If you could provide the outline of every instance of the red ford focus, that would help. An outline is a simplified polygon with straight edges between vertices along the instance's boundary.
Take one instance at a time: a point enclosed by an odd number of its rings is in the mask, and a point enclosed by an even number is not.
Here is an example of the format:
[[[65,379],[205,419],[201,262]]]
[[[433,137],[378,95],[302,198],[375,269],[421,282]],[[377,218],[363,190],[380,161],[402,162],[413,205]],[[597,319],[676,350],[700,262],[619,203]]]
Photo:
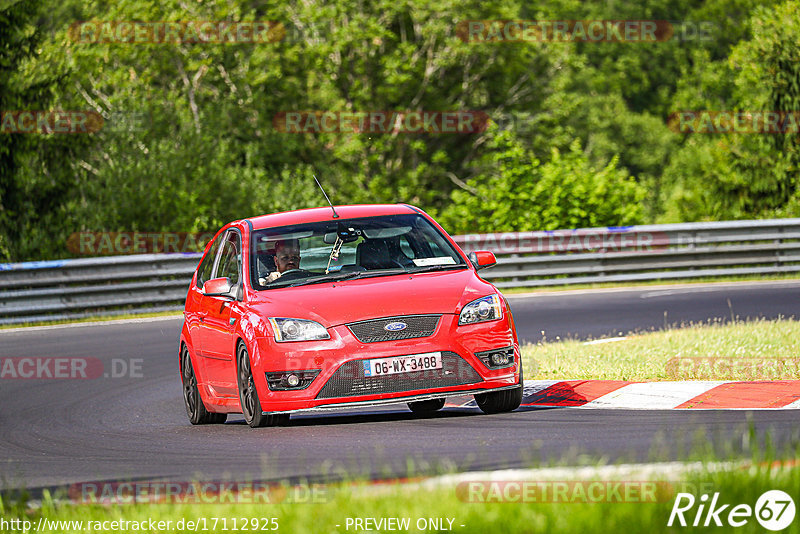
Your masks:
[[[478,270],[496,264],[492,252],[475,252],[467,257],[446,232],[423,211],[408,205],[362,205],[307,209],[235,221],[222,228],[206,248],[187,295],[179,353],[186,411],[192,424],[225,422],[228,413],[242,413],[250,427],[283,424],[292,412],[404,402],[415,412],[433,412],[443,407],[447,396],[472,394],[484,413],[516,410],[522,399],[522,372],[519,347],[513,320],[506,300],[495,287],[478,276]]]

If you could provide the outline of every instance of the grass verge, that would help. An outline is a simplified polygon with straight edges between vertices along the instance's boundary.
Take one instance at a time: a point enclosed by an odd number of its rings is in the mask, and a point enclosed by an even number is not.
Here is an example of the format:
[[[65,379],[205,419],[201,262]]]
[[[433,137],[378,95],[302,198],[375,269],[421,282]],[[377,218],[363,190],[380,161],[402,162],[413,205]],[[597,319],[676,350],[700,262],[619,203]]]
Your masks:
[[[778,462],[764,458],[759,461],[722,463],[708,460],[688,469],[675,470],[676,464],[650,464],[639,474],[629,472],[609,475],[607,470],[558,470],[548,475],[536,470],[516,475],[496,471],[490,482],[486,474],[463,474],[454,479],[405,484],[372,485],[368,483],[343,484],[329,487],[324,497],[304,502],[181,504],[85,504],[65,502],[45,496],[39,508],[31,509],[24,501],[0,500],[0,532],[20,532],[26,524],[30,531],[47,532],[174,532],[277,531],[297,533],[399,532],[517,533],[666,532],[731,531],[728,515],[734,506],[747,505],[751,514],[738,516],[744,523],[736,532],[765,532],[756,515],[767,516],[761,496],[768,491],[781,490],[796,501],[800,487],[800,469],[795,462]],[[689,527],[679,528],[676,515],[673,527],[666,526],[676,506],[685,507],[689,499],[678,494],[690,494],[696,503],[681,514]],[[711,499],[728,508],[718,515],[721,525],[703,526]],[[368,517],[378,521],[396,518],[402,527],[388,528],[362,522]],[[774,518],[785,507],[774,499],[767,504]],[[800,521],[796,517],[783,532],[800,532]],[[691,526],[703,501],[706,505],[696,529]],[[28,521],[12,527],[10,520]],[[361,528],[356,528],[355,518],[362,520]]]
[[[587,342],[567,340],[526,345],[522,347],[526,379],[583,379],[649,381],[705,379],[714,380],[755,380],[800,379],[800,320],[762,320],[756,321],[683,325],[679,328],[633,335],[617,340]]]

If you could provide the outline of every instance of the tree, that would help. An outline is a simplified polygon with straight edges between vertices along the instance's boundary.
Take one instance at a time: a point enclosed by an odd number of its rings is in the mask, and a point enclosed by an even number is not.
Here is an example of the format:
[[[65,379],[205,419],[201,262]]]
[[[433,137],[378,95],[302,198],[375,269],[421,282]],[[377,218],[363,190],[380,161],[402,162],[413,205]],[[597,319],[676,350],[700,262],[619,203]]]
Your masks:
[[[35,48],[40,39],[40,35],[36,30],[34,24],[39,8],[39,1],[12,3],[0,11],[0,111],[9,111],[25,109],[36,103],[46,99],[47,84],[32,84],[19,74],[26,61],[35,56]],[[25,188],[20,182],[18,173],[24,154],[35,151],[36,147],[35,139],[25,135],[0,133],[0,259],[9,259],[19,239],[20,229],[19,224],[26,214],[25,199]]]
[[[459,233],[486,231],[521,231],[637,224],[643,222],[644,214],[642,203],[646,191],[624,170],[616,167],[617,158],[600,168],[594,167],[582,152],[579,141],[575,140],[565,154],[554,148],[550,160],[543,164],[513,136],[513,132],[493,130],[488,150],[476,163],[479,174],[466,185],[466,189],[452,192],[453,204],[440,215],[448,231]]]
[[[686,134],[681,148],[673,155],[664,175],[664,180],[672,185],[664,199],[664,222],[792,216],[800,214],[798,163],[798,136],[796,128],[786,134],[763,132],[721,134],[717,133]],[[735,111],[762,117],[770,111],[797,114],[800,106],[800,2],[791,0],[775,8],[758,7],[748,23],[751,37],[736,44],[727,59],[712,62],[709,54],[698,54],[693,71],[684,74],[675,102],[675,110]]]

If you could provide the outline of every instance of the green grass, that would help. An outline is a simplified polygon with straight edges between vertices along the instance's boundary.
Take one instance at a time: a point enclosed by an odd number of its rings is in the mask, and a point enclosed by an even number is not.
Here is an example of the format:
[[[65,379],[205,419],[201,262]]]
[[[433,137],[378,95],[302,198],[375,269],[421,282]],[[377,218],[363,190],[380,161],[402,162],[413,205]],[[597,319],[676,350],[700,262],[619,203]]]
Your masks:
[[[599,532],[676,532],[666,527],[677,493],[681,491],[691,493],[698,499],[703,494],[720,493],[719,504],[746,504],[753,507],[761,494],[769,490],[781,489],[797,500],[800,489],[800,469],[763,459],[746,466],[739,462],[728,465],[707,462],[696,470],[677,474],[662,473],[657,475],[582,475],[578,473],[543,476],[531,473],[526,481],[542,484],[576,482],[586,489],[591,481],[612,482],[619,481],[636,487],[636,481],[658,484],[658,490],[650,496],[604,500],[589,502],[571,489],[559,502],[535,497],[526,502],[470,502],[465,480],[459,483],[441,483],[428,487],[417,483],[374,486],[362,483],[333,485],[326,488],[326,498],[314,503],[156,504],[118,505],[76,504],[45,497],[40,508],[31,509],[22,501],[0,500],[0,514],[4,519],[21,518],[36,525],[41,517],[51,521],[83,521],[82,528],[62,526],[48,532],[89,532],[87,521],[165,521],[157,532],[192,531],[188,528],[178,529],[176,525],[179,520],[200,522],[199,532],[232,532],[235,519],[241,530],[242,522],[257,519],[260,524],[275,517],[279,532],[323,534],[355,531],[346,527],[348,518],[410,518],[411,528],[399,532],[419,532],[414,523],[423,518],[451,518],[455,533],[481,533],[492,532],[513,533],[546,532],[550,533]],[[752,516],[738,532],[764,532]],[[800,532],[800,519],[796,519],[785,532]],[[688,527],[677,531],[695,532],[709,529]],[[697,509],[696,505],[686,516],[690,523]],[[469,481],[486,480],[477,475]],[[785,457],[796,457],[799,450]],[[1,532],[15,532],[8,527]]]
[[[523,345],[523,360],[527,379],[590,379],[652,381],[684,379],[745,380],[800,379],[800,321],[788,320],[760,320],[751,322],[720,323],[683,325],[669,330],[632,335],[623,340],[597,344],[571,340],[546,339],[544,343]]]

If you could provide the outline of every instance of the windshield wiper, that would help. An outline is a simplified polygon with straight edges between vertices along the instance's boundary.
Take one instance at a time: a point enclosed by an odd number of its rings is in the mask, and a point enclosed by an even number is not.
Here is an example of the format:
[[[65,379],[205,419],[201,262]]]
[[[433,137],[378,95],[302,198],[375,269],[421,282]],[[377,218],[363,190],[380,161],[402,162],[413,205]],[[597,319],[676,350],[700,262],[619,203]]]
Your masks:
[[[269,288],[281,288],[294,287],[319,283],[340,281],[361,278],[366,278],[395,275],[458,269],[463,269],[467,266],[462,264],[460,265],[435,265],[412,268],[411,269],[401,268],[380,269],[363,271],[351,271],[343,273],[314,276],[289,282],[285,284],[275,283],[281,281],[279,279],[269,285]]]
[[[352,278],[357,278],[364,273],[356,270],[351,272],[341,273],[333,275],[325,275],[315,276],[298,280],[284,284],[274,285],[270,286],[273,288],[293,287],[323,282],[346,280]]]
[[[360,272],[362,278],[381,276],[395,275],[400,274],[406,274],[410,271],[404,268],[393,268],[389,269],[380,269],[365,271]]]
[[[409,272],[404,268],[395,268],[393,269],[382,269],[362,271],[353,271],[345,273],[342,273],[338,276],[333,276],[315,277],[312,279],[308,279],[300,280],[296,283],[281,287],[291,287],[313,283],[348,280],[360,278],[367,278],[402,274],[406,274]]]
[[[412,273],[428,272],[449,270],[462,269],[468,267],[464,264],[457,264],[455,265],[436,265],[422,266],[409,269],[407,272]]]

